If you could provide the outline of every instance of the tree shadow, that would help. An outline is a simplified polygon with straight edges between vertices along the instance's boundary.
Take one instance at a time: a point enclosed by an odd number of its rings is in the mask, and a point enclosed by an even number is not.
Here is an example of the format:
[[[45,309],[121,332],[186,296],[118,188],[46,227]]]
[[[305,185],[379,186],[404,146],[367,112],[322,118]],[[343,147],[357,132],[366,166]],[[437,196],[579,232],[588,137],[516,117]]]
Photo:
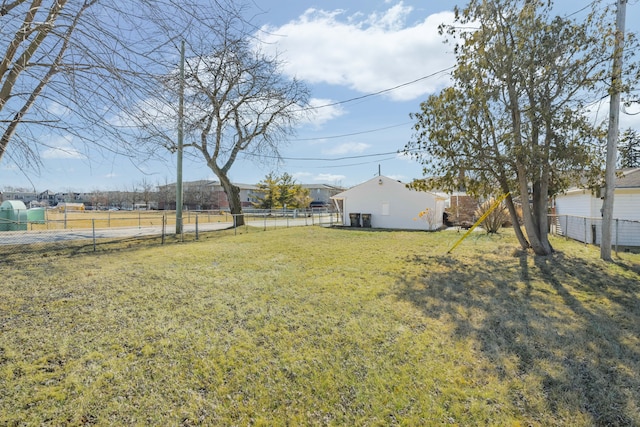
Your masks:
[[[406,261],[419,264],[421,274],[412,276],[408,274],[399,280],[396,290],[398,297],[415,305],[428,317],[453,325],[452,339],[470,339],[489,363],[498,379],[527,378],[540,382],[537,387],[546,400],[545,410],[554,413],[580,413],[590,418],[594,425],[638,425],[640,418],[637,407],[640,400],[640,349],[637,338],[640,334],[640,304],[638,279],[612,274],[604,263],[592,263],[558,253],[545,257],[533,257],[524,252],[517,252],[512,258],[489,256],[481,260],[442,256],[414,256]],[[536,408],[521,409],[524,417],[531,417]],[[517,393],[512,398],[514,407],[523,408]]]

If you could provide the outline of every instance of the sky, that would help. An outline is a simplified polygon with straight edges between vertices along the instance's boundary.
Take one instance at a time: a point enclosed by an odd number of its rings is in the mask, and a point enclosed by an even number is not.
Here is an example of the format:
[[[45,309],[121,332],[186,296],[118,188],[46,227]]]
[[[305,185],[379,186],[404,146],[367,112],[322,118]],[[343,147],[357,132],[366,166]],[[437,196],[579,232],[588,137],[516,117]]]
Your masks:
[[[256,161],[241,156],[229,172],[232,182],[255,185],[271,172],[291,174],[301,184],[327,184],[350,188],[380,174],[405,182],[422,177],[422,165],[397,153],[413,137],[411,114],[419,111],[420,103],[449,84],[449,70],[454,65],[453,46],[445,43],[438,33],[438,25],[452,22],[454,5],[464,6],[466,2],[451,0],[428,1],[412,0],[299,0],[288,2],[280,0],[255,0],[257,37],[264,41],[263,47],[278,53],[285,74],[303,80],[310,89],[312,104],[320,107],[313,119],[298,125],[296,135],[281,147],[282,162]],[[0,163],[0,190],[6,186],[55,191],[131,190],[142,183],[163,184],[176,181],[176,155],[167,153],[164,161],[138,162],[116,155],[90,159],[74,147],[73,137],[63,137],[49,142],[50,148],[41,153],[43,164],[39,170],[21,170],[5,158]],[[183,180],[217,179],[203,162],[186,155],[183,167]],[[636,31],[640,23],[640,1],[630,0],[627,6],[627,31]],[[561,14],[579,13],[591,0],[561,0],[558,7]],[[620,127],[640,129],[640,115],[621,114]],[[608,112],[608,104],[596,109],[602,120]]]

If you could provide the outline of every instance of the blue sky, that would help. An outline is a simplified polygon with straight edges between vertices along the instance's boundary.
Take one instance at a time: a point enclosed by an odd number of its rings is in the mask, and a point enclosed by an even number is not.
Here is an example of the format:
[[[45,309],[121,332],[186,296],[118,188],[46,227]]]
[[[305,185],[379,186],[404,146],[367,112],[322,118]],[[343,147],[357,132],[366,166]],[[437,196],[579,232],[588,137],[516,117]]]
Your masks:
[[[366,181],[378,173],[407,182],[422,175],[420,164],[396,154],[412,136],[410,113],[419,111],[419,103],[448,84],[447,69],[454,65],[451,45],[444,44],[437,32],[438,24],[452,22],[454,5],[464,6],[465,2],[449,0],[431,1],[360,0],[347,2],[330,0],[298,0],[290,2],[279,0],[255,0],[259,38],[265,41],[265,49],[276,49],[284,63],[284,73],[305,80],[311,91],[312,102],[316,105],[338,104],[318,109],[314,119],[300,125],[295,136],[282,149],[283,163],[257,162],[242,158],[230,170],[232,181],[254,185],[272,171],[292,174],[299,183],[324,183],[348,187]],[[176,156],[167,154],[165,162],[138,162],[114,155],[90,159],[74,146],[74,138],[61,136],[49,143],[50,148],[42,152],[43,165],[40,170],[20,170],[5,157],[0,163],[0,189],[6,186],[33,188],[37,190],[68,191],[119,190],[130,189],[143,181],[155,184],[176,181]],[[217,179],[203,162],[185,155],[184,180]],[[640,3],[636,0],[627,4],[627,30],[635,31],[640,21]],[[589,4],[588,0],[562,0],[557,8],[564,14],[576,12]],[[640,117],[622,114],[621,128],[640,128]],[[601,119],[605,117],[609,107],[605,105],[599,108]]]

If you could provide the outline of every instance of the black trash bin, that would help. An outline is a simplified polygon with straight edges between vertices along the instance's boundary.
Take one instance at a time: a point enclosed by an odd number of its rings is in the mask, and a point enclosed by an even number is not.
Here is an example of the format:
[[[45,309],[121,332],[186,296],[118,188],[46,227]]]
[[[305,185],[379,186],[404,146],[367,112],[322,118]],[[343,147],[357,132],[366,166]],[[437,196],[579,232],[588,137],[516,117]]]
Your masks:
[[[363,213],[361,217],[362,219],[362,227],[365,228],[371,228],[371,214],[367,213]]]
[[[360,227],[360,213],[351,213],[349,214],[350,222],[350,226],[353,227]]]

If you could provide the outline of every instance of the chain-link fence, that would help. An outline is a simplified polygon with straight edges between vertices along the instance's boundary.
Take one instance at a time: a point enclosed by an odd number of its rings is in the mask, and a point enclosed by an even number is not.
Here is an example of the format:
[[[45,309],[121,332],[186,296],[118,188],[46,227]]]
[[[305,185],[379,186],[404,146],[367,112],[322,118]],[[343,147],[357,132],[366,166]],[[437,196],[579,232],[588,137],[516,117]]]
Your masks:
[[[326,226],[341,225],[339,215],[326,209],[304,210],[249,210],[240,215],[235,215],[222,211],[184,211],[181,220],[181,227],[176,226],[177,219],[175,211],[94,211],[72,212],[47,211],[45,217],[34,221],[22,220],[23,216],[17,215],[15,219],[0,219],[0,255],[13,253],[74,247],[96,251],[99,246],[120,244],[124,241],[131,243],[153,240],[160,244],[178,241],[199,240],[201,233],[225,230],[229,233],[236,234],[251,228],[262,230],[269,230],[297,226]]]
[[[602,233],[602,218],[585,217],[566,215],[551,215],[549,220],[551,233],[569,238],[589,244],[600,245]],[[629,249],[640,250],[640,221],[614,219],[612,225],[612,243],[616,251]]]

